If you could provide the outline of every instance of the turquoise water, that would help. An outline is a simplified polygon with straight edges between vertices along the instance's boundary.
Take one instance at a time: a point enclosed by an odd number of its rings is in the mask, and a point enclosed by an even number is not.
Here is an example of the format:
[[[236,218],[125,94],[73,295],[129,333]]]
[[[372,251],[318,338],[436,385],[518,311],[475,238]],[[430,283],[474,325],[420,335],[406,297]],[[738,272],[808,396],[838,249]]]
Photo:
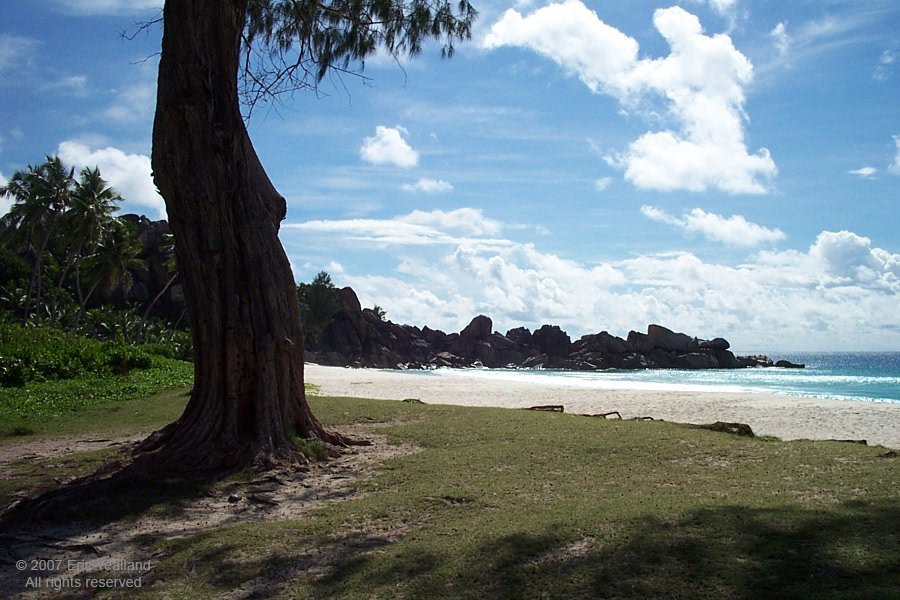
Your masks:
[[[810,396],[827,398],[900,403],[900,352],[856,352],[852,353],[793,353],[779,354],[774,358],[807,364],[805,369],[760,368],[729,370],[658,370],[583,372],[540,370],[466,370],[466,375],[499,379],[529,380],[537,384],[550,384],[592,388],[623,388],[667,390],[761,392],[800,396]],[[432,373],[440,376],[453,376],[452,370],[439,370]]]

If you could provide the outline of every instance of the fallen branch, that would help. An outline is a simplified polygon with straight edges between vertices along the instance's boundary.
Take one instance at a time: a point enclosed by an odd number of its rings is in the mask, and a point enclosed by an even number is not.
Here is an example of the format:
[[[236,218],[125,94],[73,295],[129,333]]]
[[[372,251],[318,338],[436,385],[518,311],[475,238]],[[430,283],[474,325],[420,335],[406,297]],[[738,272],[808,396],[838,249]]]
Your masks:
[[[603,418],[607,418],[610,416],[615,415],[619,420],[623,420],[621,414],[617,411],[611,411],[611,412],[591,414],[584,414],[581,416],[590,417]]]
[[[564,412],[564,405],[540,405],[527,408],[525,410],[537,411],[558,412]]]

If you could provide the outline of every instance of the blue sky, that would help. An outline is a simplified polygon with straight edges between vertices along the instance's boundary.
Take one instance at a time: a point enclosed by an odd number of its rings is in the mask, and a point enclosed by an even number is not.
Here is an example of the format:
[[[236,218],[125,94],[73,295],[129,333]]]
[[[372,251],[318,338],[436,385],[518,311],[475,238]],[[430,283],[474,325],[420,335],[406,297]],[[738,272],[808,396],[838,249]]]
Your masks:
[[[248,124],[258,152],[290,208],[281,235],[298,280],[307,282],[322,268],[357,291],[364,306],[381,305],[394,321],[458,331],[479,312],[493,317],[495,329],[556,323],[575,336],[605,330],[621,336],[654,322],[701,337],[724,336],[742,350],[900,349],[900,11],[896,0],[776,2],[760,0],[695,0],[543,3],[483,1],[473,39],[446,62],[433,47],[412,61],[378,56],[366,63],[363,77],[326,78],[318,94],[302,93],[256,112]],[[159,14],[160,0],[47,0],[3,3],[0,13],[0,182],[47,154],[58,154],[71,166],[97,165],[126,199],[122,210],[163,218],[165,208],[150,180],[149,158],[160,26],[125,41],[120,34]]]

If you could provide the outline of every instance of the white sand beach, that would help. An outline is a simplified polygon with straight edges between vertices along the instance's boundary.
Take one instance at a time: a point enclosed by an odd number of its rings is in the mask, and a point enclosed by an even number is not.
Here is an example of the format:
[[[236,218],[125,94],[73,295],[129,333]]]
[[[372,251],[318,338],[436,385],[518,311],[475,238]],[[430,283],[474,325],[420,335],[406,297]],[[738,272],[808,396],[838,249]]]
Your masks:
[[[576,386],[484,377],[473,371],[458,371],[445,375],[427,373],[330,367],[308,364],[306,368],[306,382],[321,386],[321,395],[397,400],[413,398],[426,403],[517,408],[551,404],[564,405],[566,413],[599,413],[618,411],[625,419],[645,416],[682,423],[739,422],[749,424],[757,435],[771,435],[785,440],[806,439],[866,439],[868,444],[900,449],[900,403],[839,400],[760,393],[742,393],[711,391],[679,391],[648,389],[625,389]]]

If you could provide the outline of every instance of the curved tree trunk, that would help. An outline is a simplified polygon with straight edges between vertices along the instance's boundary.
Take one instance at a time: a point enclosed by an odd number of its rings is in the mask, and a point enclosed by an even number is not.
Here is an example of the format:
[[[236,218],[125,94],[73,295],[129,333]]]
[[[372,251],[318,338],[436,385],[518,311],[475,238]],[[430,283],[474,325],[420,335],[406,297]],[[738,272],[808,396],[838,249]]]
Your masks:
[[[157,303],[172,285],[180,273],[176,270],[169,279],[162,289],[155,296],[144,311],[143,310],[141,321],[138,326],[134,341],[139,344],[142,342],[144,330],[151,311]]]
[[[237,91],[242,32],[245,22],[247,0],[166,0],[163,16],[164,27],[153,138],[152,165],[156,184],[165,200],[183,281],[195,351],[195,384],[183,417],[143,443],[137,462],[155,470],[202,471],[228,469],[273,461],[298,459],[292,437],[315,437],[334,444],[345,444],[345,439],[324,430],[310,411],[304,391],[302,332],[298,302],[289,262],[278,238],[279,225],[286,212],[286,203],[270,182],[252,146],[241,115]]]

